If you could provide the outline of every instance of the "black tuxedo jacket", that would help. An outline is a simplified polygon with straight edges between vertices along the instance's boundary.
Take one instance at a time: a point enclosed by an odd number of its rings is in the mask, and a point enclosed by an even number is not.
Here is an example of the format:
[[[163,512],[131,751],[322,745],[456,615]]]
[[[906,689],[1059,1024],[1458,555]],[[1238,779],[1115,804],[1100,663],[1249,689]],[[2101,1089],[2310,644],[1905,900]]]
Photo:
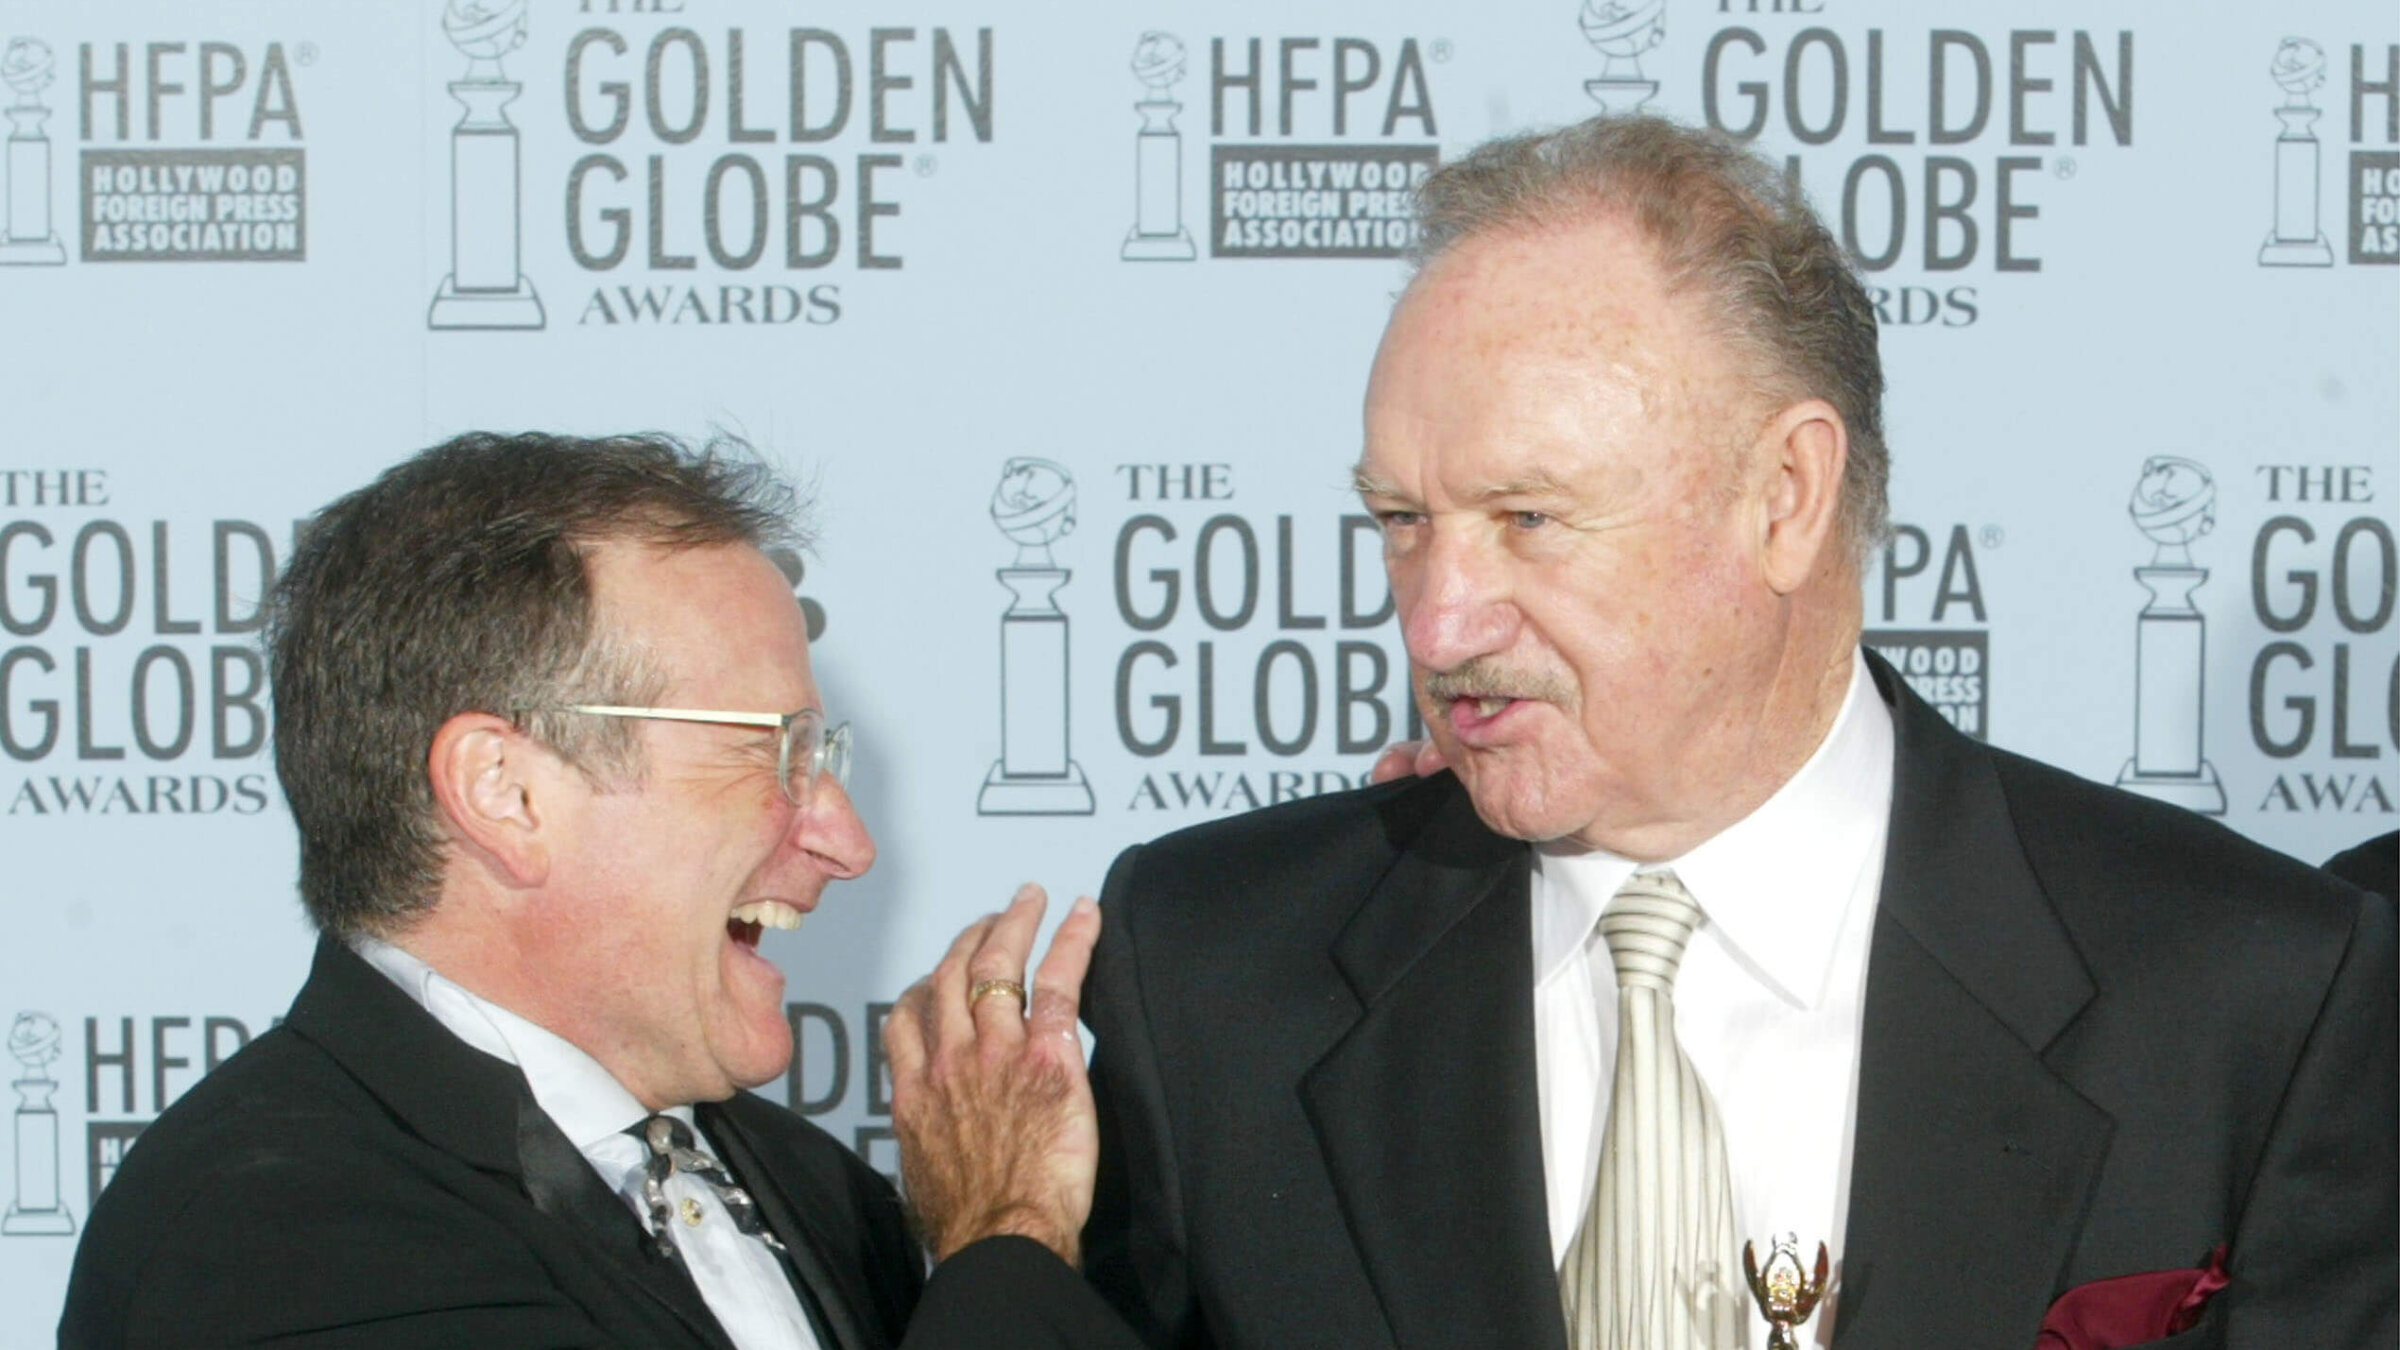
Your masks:
[[[1866,991],[1838,1345],[1845,1350],[2032,1350],[2045,1310],[2064,1290],[2105,1276],[2193,1267],[2225,1242],[2233,1281],[2177,1345],[2370,1350],[2400,1346],[2394,913],[2391,905],[2189,815],[1966,740],[1877,665],[1898,732],[1895,798]],[[1528,848],[1487,831],[1452,776],[1292,804],[1172,835],[1122,856],[1106,885],[1106,922],[1085,998],[1104,1142],[1098,1203],[1085,1240],[1088,1274],[1154,1346],[1565,1350],[1546,1214],[1534,1047]]]
[[[2337,855],[2326,862],[2325,869],[2357,886],[2390,897],[2400,896],[2400,831],[2395,831],[2360,844]]]
[[[733,1350],[681,1265],[652,1253],[635,1216],[535,1103],[519,1070],[467,1046],[342,943],[325,940],[287,1020],[205,1078],[146,1130],[96,1204],[77,1252],[58,1340],[63,1350],[250,1345],[355,1350],[607,1347]],[[1027,1239],[995,1239],[966,1248],[927,1279],[895,1194],[883,1178],[817,1128],[755,1095],[699,1107],[702,1125],[791,1252],[792,1272],[824,1350],[1130,1346],[1133,1340],[1063,1262]]]

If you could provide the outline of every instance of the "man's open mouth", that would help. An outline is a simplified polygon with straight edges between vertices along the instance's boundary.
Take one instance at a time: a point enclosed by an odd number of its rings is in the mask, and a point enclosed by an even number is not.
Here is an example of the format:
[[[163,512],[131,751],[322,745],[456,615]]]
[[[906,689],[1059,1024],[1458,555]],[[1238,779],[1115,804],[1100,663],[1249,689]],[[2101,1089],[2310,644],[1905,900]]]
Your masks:
[[[727,921],[727,931],[733,940],[751,949],[756,948],[766,928],[796,929],[801,925],[802,911],[780,901],[766,900],[747,903],[736,907]]]

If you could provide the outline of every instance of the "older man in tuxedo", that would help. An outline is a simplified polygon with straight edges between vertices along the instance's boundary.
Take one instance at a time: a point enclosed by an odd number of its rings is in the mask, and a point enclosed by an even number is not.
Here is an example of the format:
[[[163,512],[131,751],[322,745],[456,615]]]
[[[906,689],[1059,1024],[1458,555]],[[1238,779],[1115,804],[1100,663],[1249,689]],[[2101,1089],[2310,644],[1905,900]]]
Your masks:
[[[1111,874],[1087,998],[1104,1158],[1086,1249],[1092,1277],[1154,1345],[1661,1350],[1765,1345],[1742,1252],[1790,1232],[1800,1267],[1826,1244],[1832,1283],[1804,1336],[1859,1350],[2133,1344],[2389,1347],[2400,1337],[2393,907],[2189,815],[1962,737],[1861,646],[1861,562],[1883,531],[1886,467],[1875,313],[1842,252],[1773,164],[1659,119],[1606,119],[1492,143],[1439,170],[1422,189],[1420,267],[1393,311],[1369,383],[1357,488],[1382,530],[1419,704],[1447,773],[1208,824],[1125,853]]]

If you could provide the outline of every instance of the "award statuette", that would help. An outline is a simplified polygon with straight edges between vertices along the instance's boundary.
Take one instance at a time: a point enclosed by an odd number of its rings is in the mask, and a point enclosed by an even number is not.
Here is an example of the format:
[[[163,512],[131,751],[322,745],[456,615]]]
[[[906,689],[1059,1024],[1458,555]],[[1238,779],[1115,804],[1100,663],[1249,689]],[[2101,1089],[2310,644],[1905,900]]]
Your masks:
[[[42,128],[51,113],[39,97],[55,76],[52,50],[37,38],[13,37],[0,57],[0,79],[17,97],[3,110],[13,126],[6,139],[4,220],[0,220],[0,265],[61,265],[67,254],[53,227],[51,144]]]
[[[1586,92],[1607,114],[1635,113],[1658,92],[1659,83],[1644,76],[1639,59],[1663,40],[1665,0],[1585,0],[1579,15],[1579,25],[1588,43],[1605,58],[1601,76],[1585,82]]]
[[[1196,245],[1182,221],[1182,141],[1173,119],[1183,106],[1171,97],[1171,88],[1184,77],[1187,56],[1180,40],[1170,33],[1152,31],[1141,34],[1131,62],[1132,71],[1147,90],[1147,97],[1133,105],[1144,121],[1137,137],[1136,174],[1136,220],[1121,249],[1121,260],[1187,261],[1196,257]]]
[[[449,0],[441,19],[445,35],[470,64],[464,77],[447,85],[465,111],[451,133],[451,272],[445,276],[427,314],[430,329],[540,329],[546,325],[543,307],[530,281],[522,274],[520,252],[520,136],[504,110],[523,88],[506,77],[501,58],[525,43],[528,0]]]
[[[54,1018],[39,1012],[21,1012],[15,1020],[7,1041],[8,1053],[22,1065],[22,1076],[12,1082],[20,1100],[14,1114],[15,1191],[4,1217],[0,1217],[0,1232],[9,1235],[69,1235],[75,1231],[74,1219],[60,1192],[60,1128],[57,1112],[50,1099],[59,1086],[47,1068],[60,1057],[60,1030]]]
[[[2194,564],[2189,546],[2214,528],[2215,488],[2208,469],[2193,460],[2157,455],[2145,461],[2128,509],[2134,523],[2155,545],[2152,564],[2134,569],[2134,576],[2152,597],[2137,619],[2135,750],[2115,780],[2118,787],[2209,815],[2225,814],[2227,799],[2217,773],[2204,754],[2205,618],[2191,598],[2210,573]]]
[[[1771,1253],[1763,1272],[1756,1261],[1754,1244],[1745,1241],[1743,1256],[1746,1281],[1771,1331],[1769,1350],[1799,1350],[1796,1329],[1814,1313],[1828,1283],[1829,1257],[1825,1243],[1818,1243],[1813,1275],[1804,1271],[1798,1256],[1796,1234],[1787,1233],[1773,1238]]]
[[[1001,618],[1001,758],[992,765],[977,799],[978,815],[1092,815],[1096,806],[1093,792],[1070,751],[1068,618],[1054,597],[1072,573],[1057,565],[1049,547],[1075,528],[1075,489],[1069,470],[1053,461],[1023,457],[1007,460],[989,509],[994,525],[1018,547],[1013,565],[995,573],[1014,599]]]
[[[2284,126],[2275,143],[2275,209],[2273,226],[2259,253],[2259,265],[2330,267],[2335,256],[2320,224],[2321,146],[2311,127],[2322,114],[2309,97],[2326,83],[2326,59],[2322,49],[2309,39],[2286,37],[2279,46],[2269,72],[2287,98],[2274,112]]]

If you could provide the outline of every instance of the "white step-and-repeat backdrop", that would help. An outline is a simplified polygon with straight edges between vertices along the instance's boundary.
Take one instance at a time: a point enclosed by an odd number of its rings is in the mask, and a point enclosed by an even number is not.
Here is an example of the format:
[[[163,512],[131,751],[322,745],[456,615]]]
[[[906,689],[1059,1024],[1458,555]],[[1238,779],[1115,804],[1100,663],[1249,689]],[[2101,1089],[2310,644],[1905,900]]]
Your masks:
[[[1011,4],[985,0],[464,0],[374,4],[0,0],[6,204],[0,283],[0,1012],[11,1024],[0,1113],[0,1346],[47,1343],[79,1225],[142,1125],[286,1008],[312,942],[293,893],[293,840],[269,758],[257,601],[302,515],[410,451],[467,428],[738,430],[816,483],[823,545],[794,568],[830,705],[858,727],[857,791],[883,861],[767,950],[786,966],[802,1053],[776,1094],[893,1166],[875,1028],[888,1001],[1019,879],[1089,891],[1119,846],[1175,827],[1354,784],[1409,720],[1400,645],[1371,530],[1346,492],[1365,368],[1401,272],[1408,186],[1489,135],[1639,107],[1721,127],[1789,163],[1865,267],[1885,325],[1897,532],[1865,586],[1871,640],[1960,725],[1999,744],[2179,802],[2310,861],[2393,826],[2400,809],[2400,653],[2393,516],[2400,497],[2400,20],[2389,3],[1924,5],[1898,0],[1590,0]]]

